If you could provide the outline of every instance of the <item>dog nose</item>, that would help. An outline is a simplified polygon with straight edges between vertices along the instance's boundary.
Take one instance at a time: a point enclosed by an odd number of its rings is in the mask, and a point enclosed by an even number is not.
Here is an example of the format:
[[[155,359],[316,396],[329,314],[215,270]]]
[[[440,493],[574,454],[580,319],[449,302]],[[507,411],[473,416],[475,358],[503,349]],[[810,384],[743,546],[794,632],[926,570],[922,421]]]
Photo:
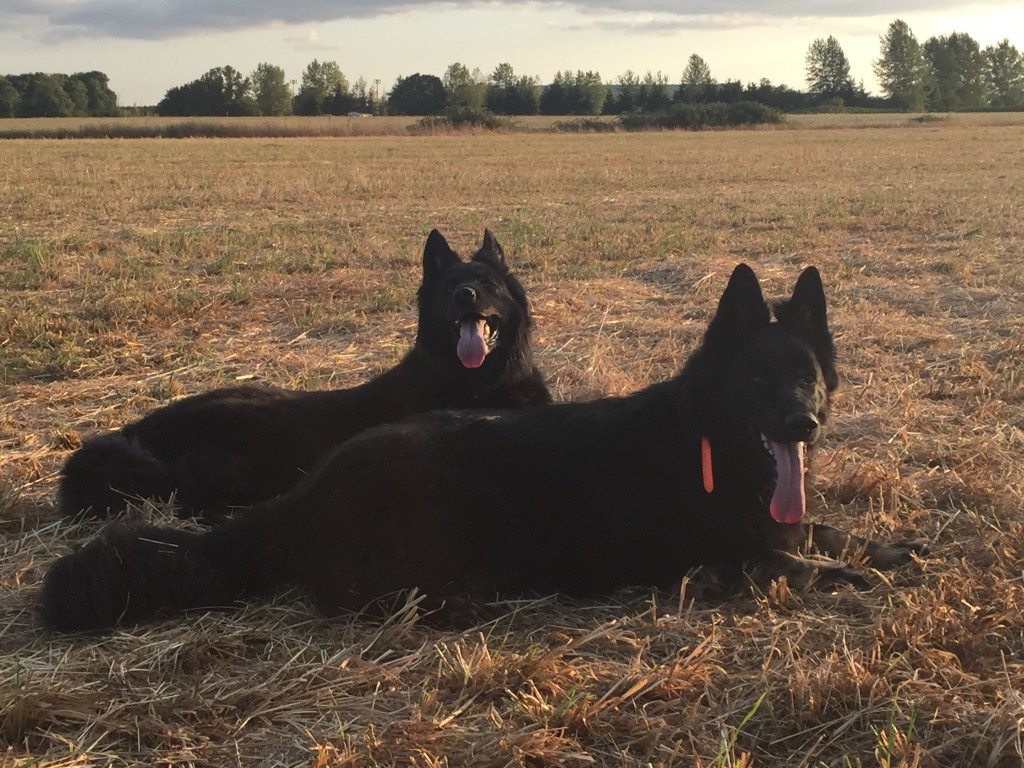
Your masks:
[[[473,304],[476,301],[477,295],[476,291],[470,286],[460,286],[454,293],[453,298],[456,304],[460,306],[465,306]]]
[[[812,438],[819,425],[818,419],[813,415],[809,413],[794,413],[786,417],[785,424],[786,434],[790,441],[795,442],[807,442]]]

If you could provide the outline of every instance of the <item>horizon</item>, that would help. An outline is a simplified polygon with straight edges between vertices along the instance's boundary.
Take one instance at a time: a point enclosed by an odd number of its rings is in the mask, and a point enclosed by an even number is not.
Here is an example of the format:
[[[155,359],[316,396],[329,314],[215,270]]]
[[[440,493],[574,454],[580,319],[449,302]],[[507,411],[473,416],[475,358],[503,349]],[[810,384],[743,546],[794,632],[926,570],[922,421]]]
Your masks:
[[[253,4],[247,18],[229,17],[217,1],[192,8],[193,0],[171,0],[159,7],[180,6],[179,10],[138,9],[127,0],[81,0],[59,4],[24,0],[0,14],[0,74],[104,71],[121,106],[154,106],[170,88],[191,82],[213,68],[229,65],[248,76],[261,61],[284,68],[287,80],[300,82],[306,65],[314,59],[337,62],[351,84],[361,77],[385,94],[399,77],[416,73],[440,75],[455,61],[489,75],[499,63],[509,62],[515,71],[549,84],[558,70],[596,70],[609,85],[629,69],[640,75],[660,72],[676,85],[691,53],[696,53],[706,60],[716,81],[759,82],[763,77],[796,90],[805,90],[805,55],[812,41],[832,35],[838,39],[851,65],[851,76],[870,93],[880,94],[871,64],[880,54],[880,39],[895,18],[906,21],[921,44],[931,36],[962,32],[971,35],[982,48],[1008,38],[1007,30],[1024,29],[1024,10],[1009,2],[996,2],[956,11],[947,3],[910,0],[878,14],[879,3],[863,4],[859,12],[825,0],[748,11],[743,0],[714,5],[715,11],[671,12],[663,2],[634,3],[411,3],[366,5],[304,0],[291,10]]]

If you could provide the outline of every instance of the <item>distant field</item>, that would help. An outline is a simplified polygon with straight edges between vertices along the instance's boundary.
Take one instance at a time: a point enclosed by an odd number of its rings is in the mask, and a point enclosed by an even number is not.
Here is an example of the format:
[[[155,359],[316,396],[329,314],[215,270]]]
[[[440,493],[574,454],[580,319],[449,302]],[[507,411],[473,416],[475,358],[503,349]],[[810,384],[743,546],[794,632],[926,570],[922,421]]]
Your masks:
[[[147,131],[187,124],[214,125],[255,134],[265,133],[289,136],[378,136],[407,135],[421,118],[404,116],[363,117],[331,116],[302,117],[287,116],[283,117],[206,117],[192,118],[170,117],[94,118],[40,118],[0,120],[0,138],[13,134],[35,133],[46,135],[61,132],[110,129],[114,133],[130,130]],[[761,130],[776,130],[788,128],[835,128],[912,126],[923,122],[939,122],[978,127],[1024,125],[1024,112],[938,115],[912,115],[900,113],[880,113],[858,114],[837,113],[788,115],[784,124]],[[579,119],[572,116],[538,116],[512,117],[514,130],[529,131],[545,131],[560,123]],[[615,117],[605,116],[597,119],[606,122],[615,122]]]
[[[1020,766],[1024,756],[1024,259],[1024,135],[1017,115],[959,116],[921,124],[904,115],[797,117],[786,130],[598,135],[524,134],[261,139],[1,141],[0,159],[0,764],[48,767],[97,765],[736,766]],[[66,525],[53,519],[56,471],[84,435],[115,427],[175,397],[250,378],[303,389],[349,386],[393,365],[412,341],[421,245],[433,226],[466,253],[492,228],[535,303],[537,359],[559,400],[625,393],[674,374],[697,341],[735,263],[750,262],[772,296],[788,291],[805,264],[823,270],[843,380],[815,473],[812,517],[879,538],[927,537],[933,552],[904,571],[872,575],[874,590],[831,593],[752,592],[723,604],[637,589],[589,602],[543,599],[478,632],[446,633],[403,622],[325,621],[295,592],[235,612],[198,614],[100,637],[53,637],[40,632],[32,613],[37,587],[52,560],[95,533],[97,524]],[[166,510],[145,508],[139,514],[170,522]]]

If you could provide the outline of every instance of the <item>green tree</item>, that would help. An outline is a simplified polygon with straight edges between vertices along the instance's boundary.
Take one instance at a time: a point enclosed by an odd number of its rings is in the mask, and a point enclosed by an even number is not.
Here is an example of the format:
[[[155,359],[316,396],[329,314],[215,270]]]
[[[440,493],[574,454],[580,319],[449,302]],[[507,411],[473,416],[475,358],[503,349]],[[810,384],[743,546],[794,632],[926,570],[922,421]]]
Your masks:
[[[374,94],[366,80],[360,76],[351,87],[351,109],[348,111],[356,111],[362,114],[377,114],[378,108]]]
[[[664,110],[672,103],[672,97],[667,77],[660,72],[653,74],[648,70],[640,84],[638,95],[641,107],[644,111],[653,112]]]
[[[13,117],[17,114],[20,97],[20,93],[7,77],[0,75],[0,118],[6,118]]]
[[[715,83],[708,64],[700,55],[694,53],[689,56],[687,65],[682,73],[681,86],[676,95],[675,100],[693,102],[705,101],[710,97],[714,90]]]
[[[66,117],[74,114],[75,104],[64,89],[64,84],[67,79],[65,75],[40,73],[33,73],[24,75],[11,76],[10,81],[20,93],[17,116],[22,117]]]
[[[118,115],[117,96],[109,87],[109,78],[105,73],[98,71],[71,74],[70,79],[82,81],[88,93],[88,114],[92,116],[114,116]]]
[[[892,105],[898,109],[909,111],[920,111],[924,109],[928,72],[922,48],[906,22],[898,19],[891,22],[885,35],[880,38],[881,46],[881,54],[879,59],[873,63],[873,69],[879,81],[881,89]]]
[[[511,64],[503,63],[497,66],[490,76],[485,100],[487,108],[499,115],[523,115],[538,114],[541,90],[536,78],[525,76],[516,76]]]
[[[984,51],[991,107],[1014,108],[1024,107],[1024,56],[1005,39],[995,45],[987,47]]]
[[[292,97],[285,76],[285,71],[280,67],[267,63],[259,63],[250,76],[253,97],[260,114],[269,116],[290,114],[292,110]]]
[[[850,64],[838,41],[832,35],[825,39],[818,38],[810,44],[806,57],[806,80],[810,92],[825,98],[848,98],[854,91],[854,84],[850,74]]]
[[[607,111],[611,114],[622,114],[632,112],[643,108],[640,94],[641,82],[640,76],[630,68],[616,78],[616,86],[611,91]]]
[[[227,65],[220,68],[215,68],[203,76],[209,79],[213,90],[219,89],[223,100],[224,114],[235,116],[257,114],[257,108],[252,95],[252,87],[251,80],[233,67]]]
[[[602,112],[609,90],[602,80],[599,72],[578,70],[575,74],[567,70],[557,72],[551,84],[544,89],[540,103],[541,113],[549,115],[598,115]]]
[[[76,116],[88,116],[89,112],[88,95],[88,91],[85,85],[81,80],[68,78],[63,85],[63,89],[70,99],[73,105],[72,115]]]
[[[478,69],[471,73],[465,65],[456,62],[448,66],[442,80],[447,98],[447,105],[450,110],[464,109],[479,110],[485,105],[487,83]]]
[[[442,80],[436,76],[416,73],[407,77],[399,77],[388,94],[387,105],[389,114],[408,115],[437,115],[443,112],[447,104],[447,96]]]
[[[207,116],[222,115],[237,116],[258,114],[258,108],[253,98],[251,80],[229,65],[211,69],[199,78],[187,84],[169,89],[157,107],[158,113],[162,115],[189,116]]]
[[[949,35],[929,38],[922,47],[930,72],[929,83],[931,87],[926,99],[928,109],[939,111],[965,111],[987,106],[987,94],[984,57],[977,42],[967,33],[953,33]]]
[[[336,62],[332,61],[319,62],[315,58],[304,70],[294,106],[295,114],[314,115],[332,111],[327,101],[338,101],[339,95],[346,95],[349,91],[349,83]]]

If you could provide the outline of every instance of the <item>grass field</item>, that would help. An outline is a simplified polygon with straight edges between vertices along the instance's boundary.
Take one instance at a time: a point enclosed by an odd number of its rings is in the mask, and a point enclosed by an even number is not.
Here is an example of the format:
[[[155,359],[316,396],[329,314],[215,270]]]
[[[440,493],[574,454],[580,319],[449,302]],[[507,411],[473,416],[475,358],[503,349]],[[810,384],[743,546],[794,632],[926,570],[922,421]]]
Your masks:
[[[1024,134],[1018,121],[987,116],[844,130],[834,122],[746,132],[573,135],[531,134],[276,139],[0,141],[0,765],[619,766],[1020,766],[1024,758],[1024,319]],[[808,263],[822,269],[841,363],[842,385],[815,472],[811,517],[878,538],[928,538],[930,554],[899,572],[876,575],[868,592],[795,593],[780,584],[721,602],[699,598],[690,586],[665,594],[638,588],[586,603],[551,597],[524,603],[503,620],[461,634],[429,630],[402,614],[384,624],[321,619],[295,591],[235,612],[197,614],[97,637],[47,635],[32,615],[36,591],[48,563],[100,528],[55,520],[56,470],[84,435],[117,426],[174,397],[250,378],[302,389],[348,386],[393,365],[412,340],[421,245],[433,226],[467,253],[491,227],[535,303],[537,359],[560,401],[628,392],[673,374],[694,347],[735,263],[750,262],[770,295],[783,295]],[[138,515],[172,523],[167,510],[145,507]]]

